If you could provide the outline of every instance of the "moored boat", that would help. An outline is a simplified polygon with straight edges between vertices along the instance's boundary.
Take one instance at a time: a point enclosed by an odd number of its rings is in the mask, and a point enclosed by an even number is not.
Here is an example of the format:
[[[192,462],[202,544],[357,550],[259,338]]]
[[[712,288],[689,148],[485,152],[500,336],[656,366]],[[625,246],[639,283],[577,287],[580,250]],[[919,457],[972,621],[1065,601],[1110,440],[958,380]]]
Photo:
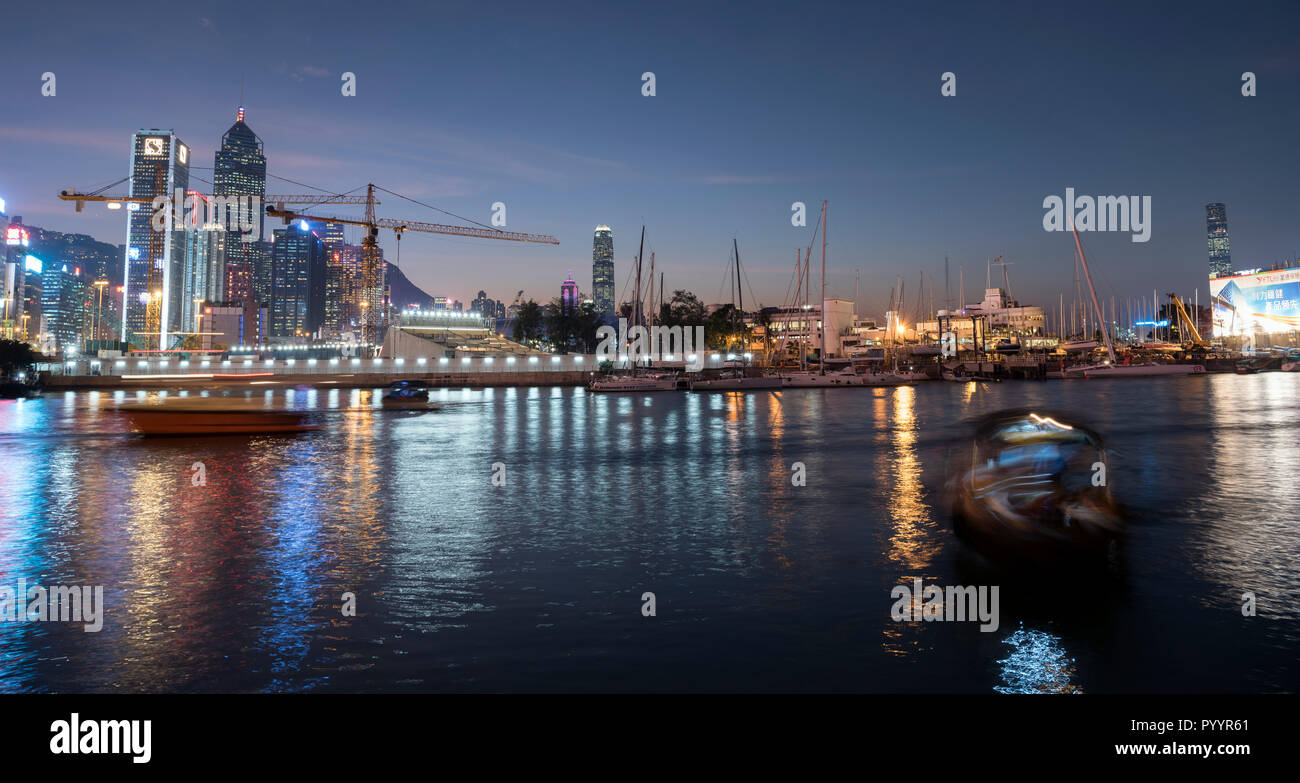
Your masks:
[[[680,389],[683,381],[680,375],[672,373],[654,374],[610,375],[593,380],[589,387],[592,392],[637,392],[670,391]]]
[[[815,371],[798,371],[778,373],[783,388],[810,388],[849,387],[862,386],[866,384],[864,377],[860,376],[851,369],[822,373]]]
[[[725,371],[716,378],[693,380],[690,384],[690,391],[736,391],[766,389],[776,389],[782,387],[782,380],[780,376],[773,375],[767,376],[748,376],[740,371]]]
[[[1089,378],[1143,377],[1154,376],[1189,375],[1205,374],[1205,366],[1198,364],[1166,364],[1151,362],[1125,365],[1104,363],[1066,367],[1061,376],[1065,378]]]

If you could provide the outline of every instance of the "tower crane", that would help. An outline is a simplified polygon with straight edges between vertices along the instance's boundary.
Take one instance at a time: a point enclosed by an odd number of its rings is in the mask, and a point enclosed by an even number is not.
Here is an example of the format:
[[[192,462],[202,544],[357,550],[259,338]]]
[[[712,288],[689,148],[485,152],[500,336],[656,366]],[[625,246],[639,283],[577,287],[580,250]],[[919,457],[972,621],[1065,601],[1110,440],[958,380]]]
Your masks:
[[[398,219],[375,217],[374,184],[368,184],[364,219],[302,214],[269,203],[265,209],[268,216],[281,218],[286,225],[297,218],[320,222],[361,226],[367,228],[362,243],[362,301],[363,341],[375,338],[383,316],[381,312],[383,303],[384,269],[380,260],[377,238],[380,227],[394,230],[397,239],[400,259],[400,241],[403,233],[408,230],[419,232],[554,245],[561,244],[554,236],[547,235],[505,231],[489,227],[448,225]]]

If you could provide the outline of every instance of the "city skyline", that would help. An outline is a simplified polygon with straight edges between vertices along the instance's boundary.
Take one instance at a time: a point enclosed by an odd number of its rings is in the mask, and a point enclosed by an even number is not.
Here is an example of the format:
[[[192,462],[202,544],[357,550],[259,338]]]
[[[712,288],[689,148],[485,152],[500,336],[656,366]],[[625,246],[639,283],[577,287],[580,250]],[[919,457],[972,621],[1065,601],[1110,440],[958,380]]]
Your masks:
[[[892,10],[864,25],[861,12],[811,12],[808,29],[789,33],[776,10],[748,19],[745,34],[776,45],[782,35],[825,52],[825,62],[778,62],[743,52],[723,33],[708,51],[699,33],[668,34],[673,9],[623,19],[622,45],[609,51],[616,68],[578,74],[571,65],[525,69],[544,47],[564,44],[575,32],[576,13],[548,23],[527,7],[512,8],[499,31],[448,42],[426,63],[407,55],[379,63],[355,49],[370,31],[343,33],[311,19],[298,20],[271,66],[250,66],[267,46],[266,31],[236,37],[227,16],[166,18],[158,23],[193,47],[166,55],[194,84],[167,100],[125,88],[123,67],[97,62],[102,45],[45,67],[59,77],[56,97],[41,97],[39,80],[12,86],[19,122],[0,123],[0,140],[18,155],[4,187],[11,213],[43,227],[122,242],[122,215],[94,208],[78,215],[53,195],[65,187],[91,188],[123,176],[123,141],[135,127],[169,128],[193,147],[193,161],[212,161],[237,99],[242,70],[246,104],[263,142],[273,190],[299,190],[277,176],[340,192],[371,181],[459,215],[487,223],[497,201],[508,208],[507,230],[554,232],[560,248],[408,235],[398,262],[390,234],[379,238],[389,258],[426,292],[468,300],[488,275],[540,301],[567,268],[585,269],[586,236],[599,223],[631,238],[644,222],[668,289],[690,289],[707,302],[725,301],[728,247],[737,238],[753,295],[764,305],[782,305],[796,249],[812,242],[812,228],[791,226],[791,203],[830,201],[827,296],[852,297],[857,279],[862,314],[882,312],[897,277],[940,279],[949,258],[951,300],[964,267],[967,301],[978,300],[981,267],[994,256],[1013,262],[1011,281],[1016,298],[1048,306],[1072,286],[1072,247],[1065,237],[1042,231],[1042,198],[1073,186],[1083,193],[1133,193],[1152,196],[1152,237],[1140,245],[1117,233],[1083,236],[1105,292],[1205,289],[1204,205],[1220,201],[1233,207],[1233,258],[1247,268],[1296,257],[1296,193],[1285,175],[1298,161],[1290,130],[1300,119],[1300,62],[1278,30],[1262,29],[1248,18],[1214,19],[1215,50],[1200,49],[1208,5],[1159,22],[1147,44],[1164,55],[1160,69],[1143,70],[1127,48],[1137,36],[1083,20],[1053,20],[1112,46],[1105,56],[1076,41],[1035,32],[991,63],[984,49],[1021,32],[1012,10],[995,20],[971,11],[970,23],[923,34],[923,21]],[[627,300],[634,247],[624,241],[615,257],[615,299]],[[380,215],[455,223],[415,204],[389,200]],[[39,9],[21,9],[18,22],[36,32],[58,26]],[[192,68],[221,45],[240,70]],[[582,95],[610,111],[576,125],[574,112]],[[39,33],[17,43],[20,60],[40,63]],[[525,127],[509,118],[544,103],[556,109]],[[1240,74],[1250,69],[1260,78],[1258,96],[1242,97]],[[1001,22],[1008,26],[978,45],[951,28],[991,31]],[[356,73],[357,97],[340,95],[342,72]],[[508,107],[486,99],[493,85],[512,89]],[[957,95],[941,97],[941,73],[957,74]],[[376,136],[366,117],[402,115]],[[533,29],[523,44],[504,46],[514,27]],[[656,96],[642,96],[642,73],[656,73]],[[880,45],[860,47],[851,30]],[[491,54],[470,58],[471,41]],[[106,30],[118,30],[120,20],[105,15]],[[885,40],[889,31],[920,46]]]

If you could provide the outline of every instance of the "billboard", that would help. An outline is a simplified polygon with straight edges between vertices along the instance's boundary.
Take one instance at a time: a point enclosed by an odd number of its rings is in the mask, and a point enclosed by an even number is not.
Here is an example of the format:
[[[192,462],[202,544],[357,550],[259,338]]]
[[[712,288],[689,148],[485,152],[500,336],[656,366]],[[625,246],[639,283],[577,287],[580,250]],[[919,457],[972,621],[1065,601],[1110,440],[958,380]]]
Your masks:
[[[1209,279],[1211,297],[1213,304],[1213,336],[1218,337],[1265,333],[1285,332],[1300,329],[1300,268],[1214,278]]]

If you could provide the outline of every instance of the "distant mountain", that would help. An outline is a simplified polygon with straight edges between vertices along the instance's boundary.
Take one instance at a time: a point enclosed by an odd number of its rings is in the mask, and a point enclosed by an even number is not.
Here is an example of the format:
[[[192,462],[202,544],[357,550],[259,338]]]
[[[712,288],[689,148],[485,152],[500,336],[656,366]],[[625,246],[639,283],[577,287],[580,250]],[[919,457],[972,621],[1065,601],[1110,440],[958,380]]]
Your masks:
[[[123,278],[124,246],[105,243],[85,234],[69,234],[24,224],[30,236],[29,252],[48,263],[64,263],[81,268],[83,274],[93,280],[104,276],[114,285],[120,285]]]
[[[433,309],[434,303],[433,297],[411,282],[400,269],[390,262],[386,262],[387,280],[390,291],[390,300],[392,305],[397,308],[404,308],[413,304],[422,309]]]

